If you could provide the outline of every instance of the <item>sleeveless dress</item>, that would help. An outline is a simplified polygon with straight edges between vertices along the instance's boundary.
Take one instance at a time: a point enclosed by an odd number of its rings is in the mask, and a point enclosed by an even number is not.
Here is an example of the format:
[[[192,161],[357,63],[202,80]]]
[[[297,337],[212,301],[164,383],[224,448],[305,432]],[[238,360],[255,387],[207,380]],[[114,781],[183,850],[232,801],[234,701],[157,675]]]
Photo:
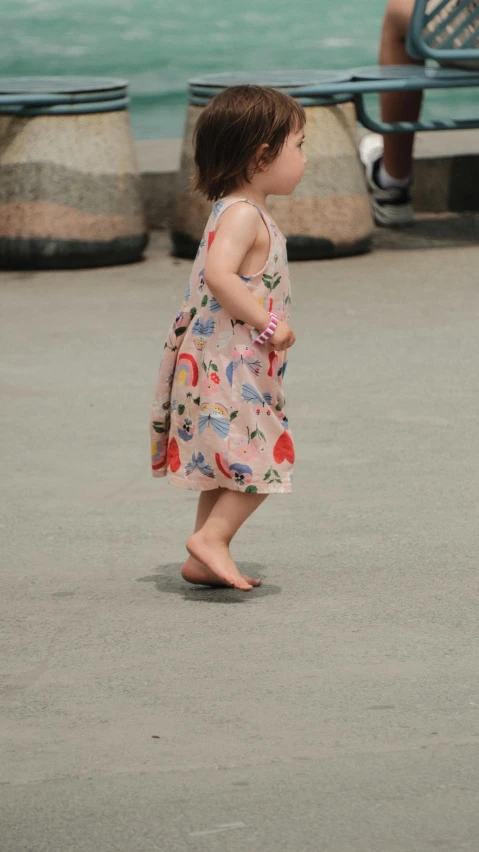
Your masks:
[[[287,363],[287,351],[275,352],[269,344],[253,345],[253,331],[251,327],[229,315],[210,292],[204,280],[204,270],[208,251],[213,241],[220,216],[233,204],[252,201],[231,196],[215,203],[200,243],[183,304],[168,333],[155,391],[150,427],[152,448],[152,472],[155,477],[167,476],[172,485],[194,490],[208,490],[220,487],[252,493],[290,492],[295,451],[286,415],[282,385]],[[272,220],[254,204],[269,231],[270,247],[265,267],[256,274],[242,279],[253,295],[268,310],[289,321],[291,298],[285,239]]]

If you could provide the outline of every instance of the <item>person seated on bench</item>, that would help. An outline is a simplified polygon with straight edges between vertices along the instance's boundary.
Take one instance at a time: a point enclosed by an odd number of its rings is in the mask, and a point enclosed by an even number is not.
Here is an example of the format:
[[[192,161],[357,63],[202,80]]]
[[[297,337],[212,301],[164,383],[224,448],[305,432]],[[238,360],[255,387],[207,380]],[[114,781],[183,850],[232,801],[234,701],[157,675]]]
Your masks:
[[[389,133],[384,135],[368,134],[361,139],[359,153],[365,169],[368,186],[372,196],[373,212],[376,224],[388,227],[404,226],[412,222],[413,214],[410,191],[412,172],[413,133]],[[416,0],[388,0],[383,20],[380,49],[380,65],[419,65],[424,64],[411,58],[406,51],[406,39],[414,6]],[[380,95],[381,117],[384,122],[417,121],[421,109],[422,91],[409,91],[399,92],[385,92]],[[479,63],[472,61],[448,63],[456,67],[479,68]],[[431,0],[427,10],[431,12],[440,0]],[[471,0],[469,9],[479,5],[479,0]],[[452,0],[447,7],[447,12],[458,0]]]

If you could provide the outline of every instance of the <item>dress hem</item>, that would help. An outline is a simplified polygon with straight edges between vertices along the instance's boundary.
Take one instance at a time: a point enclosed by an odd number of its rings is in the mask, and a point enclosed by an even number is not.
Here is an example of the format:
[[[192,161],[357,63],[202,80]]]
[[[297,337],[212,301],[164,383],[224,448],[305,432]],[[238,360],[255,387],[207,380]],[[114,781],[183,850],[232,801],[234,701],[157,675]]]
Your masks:
[[[237,492],[245,493],[247,489],[240,487],[234,487],[234,485],[221,485],[217,484],[213,481],[209,482],[205,481],[204,487],[195,486],[190,484],[182,478],[173,477],[166,472],[160,473],[154,471],[153,478],[161,478],[166,477],[170,485],[181,488],[185,490],[195,491],[199,492],[213,490],[220,488]],[[257,491],[253,493],[264,494],[271,494],[292,493],[292,487],[290,483],[282,484],[277,483],[270,488],[265,488],[263,482],[260,483],[250,482],[247,487],[252,486],[256,487]]]

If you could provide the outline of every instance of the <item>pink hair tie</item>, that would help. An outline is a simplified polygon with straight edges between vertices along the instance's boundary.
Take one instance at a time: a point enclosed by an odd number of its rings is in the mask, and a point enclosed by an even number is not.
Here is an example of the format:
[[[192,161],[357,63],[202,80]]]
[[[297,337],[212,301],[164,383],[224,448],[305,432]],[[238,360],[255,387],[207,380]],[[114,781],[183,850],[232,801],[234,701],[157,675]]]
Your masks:
[[[273,312],[269,313],[270,318],[270,322],[267,328],[253,340],[253,344],[264,344],[267,340],[273,336],[276,330],[278,323],[278,316]]]

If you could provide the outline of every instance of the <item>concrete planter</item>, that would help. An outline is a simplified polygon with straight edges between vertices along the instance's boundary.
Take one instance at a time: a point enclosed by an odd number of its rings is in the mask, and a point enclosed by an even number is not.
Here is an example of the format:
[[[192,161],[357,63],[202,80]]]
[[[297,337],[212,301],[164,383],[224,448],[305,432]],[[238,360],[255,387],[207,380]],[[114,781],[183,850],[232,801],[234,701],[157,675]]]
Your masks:
[[[305,152],[308,158],[304,179],[291,196],[270,198],[270,209],[279,227],[288,239],[288,257],[293,260],[317,259],[362,253],[370,249],[373,227],[370,206],[362,170],[357,154],[357,138],[355,108],[350,102],[329,106],[306,107],[307,118]],[[195,126],[203,107],[190,105],[187,112],[180,167],[171,230],[174,254],[180,257],[190,258],[194,256],[212,205],[192,189],[191,178],[194,172],[193,145],[192,140]]]
[[[140,259],[147,242],[141,182],[126,109],[85,114],[35,115],[27,117],[0,115],[0,267],[5,268],[71,268],[129,263]]]

